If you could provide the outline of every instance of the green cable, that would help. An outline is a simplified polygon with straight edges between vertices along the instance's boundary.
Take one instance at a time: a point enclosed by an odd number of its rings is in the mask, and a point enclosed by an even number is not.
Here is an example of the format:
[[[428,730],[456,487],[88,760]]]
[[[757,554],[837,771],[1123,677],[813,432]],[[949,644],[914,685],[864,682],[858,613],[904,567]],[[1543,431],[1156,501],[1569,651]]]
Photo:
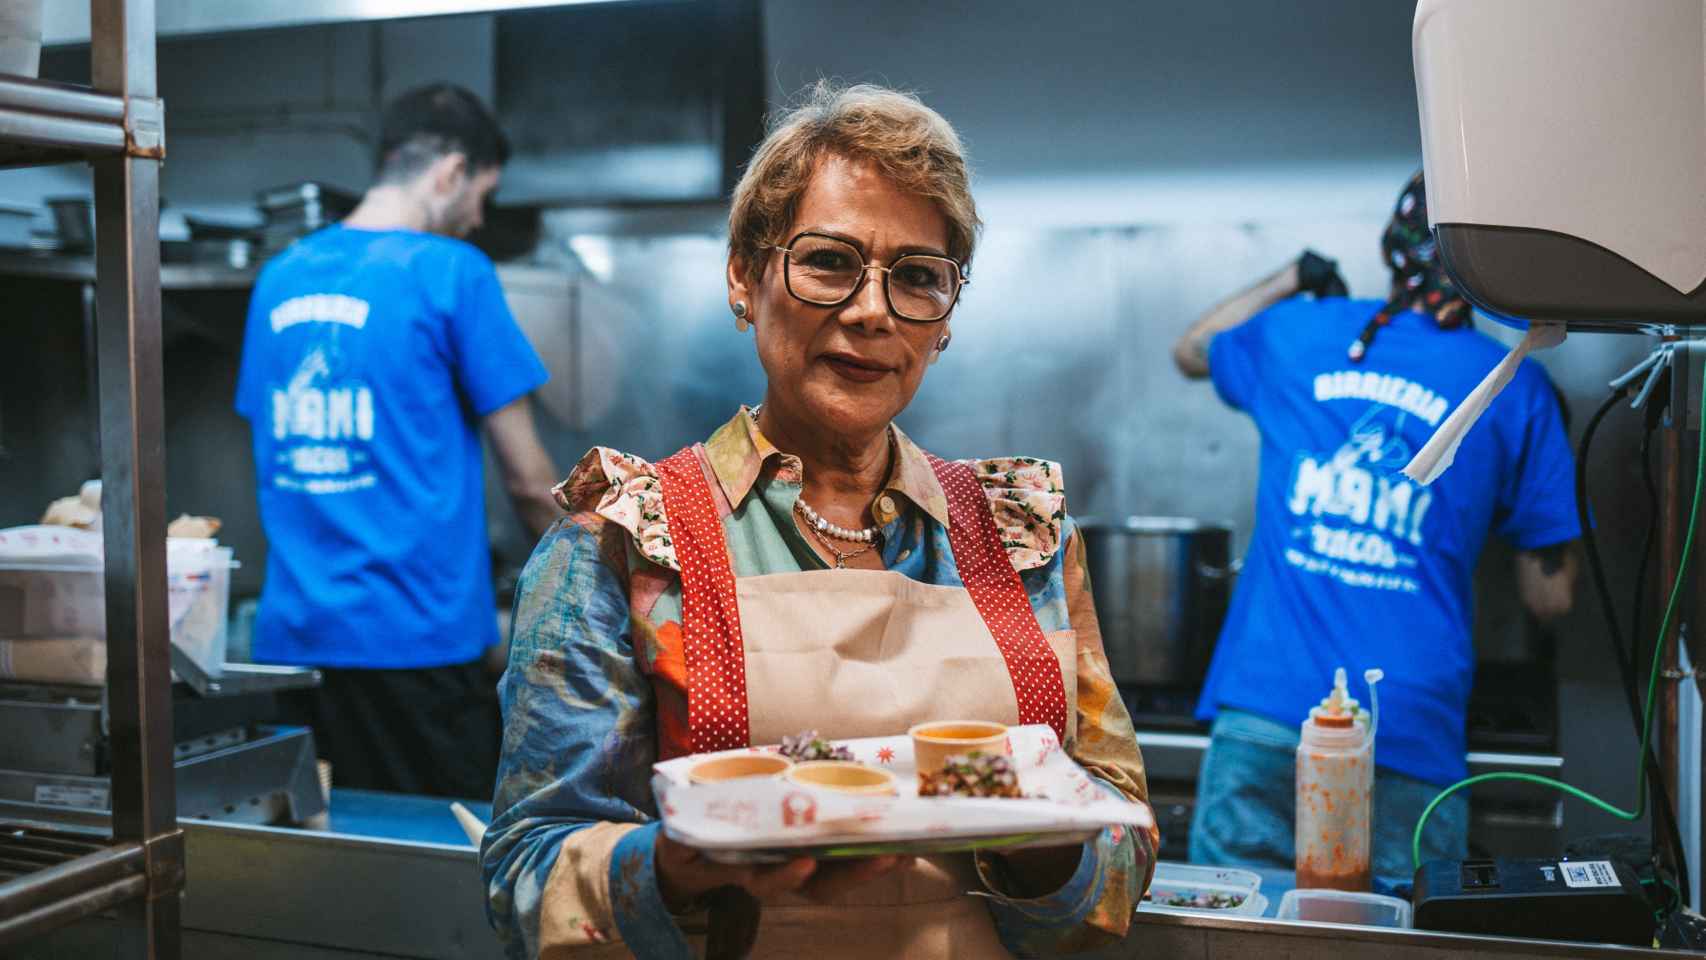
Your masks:
[[[1652,878],[1643,878],[1639,880],[1639,884],[1644,887],[1657,885],[1661,883],[1671,892],[1671,898],[1664,907],[1654,910],[1654,919],[1656,924],[1662,925],[1668,916],[1682,905],[1681,893],[1678,887],[1667,879],[1660,878],[1656,876]]]
[[[1620,819],[1631,821],[1640,819],[1645,813],[1647,801],[1647,779],[1644,774],[1650,736],[1653,707],[1662,660],[1661,655],[1679,599],[1691,558],[1706,472],[1706,435],[1700,440],[1693,498],[1678,570],[1658,633],[1644,709],[1640,752],[1637,759],[1637,802],[1633,811],[1626,811],[1573,786],[1554,779],[1528,773],[1500,772],[1477,775],[1448,786],[1425,807],[1413,831],[1412,846],[1413,869],[1420,869],[1420,844],[1426,822],[1437,806],[1451,794],[1478,783],[1499,780],[1531,782],[1554,788],[1583,800]]]

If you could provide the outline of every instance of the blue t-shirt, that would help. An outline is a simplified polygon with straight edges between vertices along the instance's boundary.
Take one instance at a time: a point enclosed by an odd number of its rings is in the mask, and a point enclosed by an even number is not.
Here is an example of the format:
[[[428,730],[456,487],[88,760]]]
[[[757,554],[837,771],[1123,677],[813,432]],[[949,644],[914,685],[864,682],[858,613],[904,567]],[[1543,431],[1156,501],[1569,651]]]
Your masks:
[[[1397,473],[1444,419],[1503,357],[1499,343],[1472,330],[1441,331],[1422,313],[1404,312],[1382,330],[1362,363],[1349,362],[1346,349],[1381,304],[1375,301],[1291,299],[1212,339],[1209,354],[1210,375],[1222,400],[1252,416],[1262,440],[1255,523],[1244,566],[1198,705],[1197,718],[1208,722],[1220,707],[1236,708],[1295,725],[1331,689],[1334,667],[1344,666],[1353,680],[1353,693],[1369,706],[1361,672],[1382,667],[1377,764],[1426,781],[1443,784],[1465,775],[1466,709],[1473,678],[1472,574],[1489,531],[1525,551],[1573,540],[1580,532],[1574,505],[1573,462],[1556,397],[1542,367],[1529,359],[1462,442],[1453,466],[1426,488]]]
[[[498,640],[485,516],[479,419],[544,384],[548,374],[509,311],[491,261],[471,244],[411,231],[366,231],[333,226],[296,242],[262,270],[250,303],[235,409],[251,422],[261,520],[270,546],[253,650],[258,661],[331,667],[419,668],[469,662]]]

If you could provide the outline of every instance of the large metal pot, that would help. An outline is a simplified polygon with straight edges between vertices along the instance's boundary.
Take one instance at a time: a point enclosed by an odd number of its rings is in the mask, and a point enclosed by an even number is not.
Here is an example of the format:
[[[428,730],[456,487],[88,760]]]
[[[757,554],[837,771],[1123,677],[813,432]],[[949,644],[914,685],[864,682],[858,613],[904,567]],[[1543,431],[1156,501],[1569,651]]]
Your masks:
[[[1077,524],[1083,535],[1098,620],[1113,678],[1123,686],[1200,688],[1226,612],[1236,565],[1230,557],[1231,529],[1180,517],[1129,517],[1119,522],[1086,518]]]

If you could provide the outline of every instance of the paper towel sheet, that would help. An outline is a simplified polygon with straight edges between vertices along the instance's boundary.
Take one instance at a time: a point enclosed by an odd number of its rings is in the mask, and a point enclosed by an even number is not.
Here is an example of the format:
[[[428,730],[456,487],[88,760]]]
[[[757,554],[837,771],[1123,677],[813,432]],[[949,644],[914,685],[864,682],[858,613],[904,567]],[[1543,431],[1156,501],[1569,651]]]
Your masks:
[[[1430,439],[1402,471],[1406,477],[1425,486],[1430,484],[1452,465],[1457,451],[1463,439],[1493,401],[1512,379],[1522,360],[1530,351],[1556,346],[1565,339],[1565,328],[1561,323],[1532,322],[1524,337],[1447,418]]]

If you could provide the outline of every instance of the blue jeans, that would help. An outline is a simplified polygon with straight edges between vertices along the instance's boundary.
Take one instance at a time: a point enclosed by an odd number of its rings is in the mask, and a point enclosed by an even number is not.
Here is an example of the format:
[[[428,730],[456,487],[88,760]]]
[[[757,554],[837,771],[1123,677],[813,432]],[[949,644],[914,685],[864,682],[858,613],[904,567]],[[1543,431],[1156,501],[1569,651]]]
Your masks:
[[[1300,729],[1245,712],[1222,709],[1212,726],[1210,745],[1199,773],[1197,798],[1189,840],[1189,858],[1192,863],[1226,866],[1258,866],[1291,869],[1295,866],[1295,763]],[[1372,822],[1372,866],[1376,892],[1412,884],[1411,833],[1424,808],[1442,787],[1377,767]],[[1422,844],[1422,860],[1466,858],[1469,813],[1467,792],[1457,792],[1440,804],[1429,817]]]

